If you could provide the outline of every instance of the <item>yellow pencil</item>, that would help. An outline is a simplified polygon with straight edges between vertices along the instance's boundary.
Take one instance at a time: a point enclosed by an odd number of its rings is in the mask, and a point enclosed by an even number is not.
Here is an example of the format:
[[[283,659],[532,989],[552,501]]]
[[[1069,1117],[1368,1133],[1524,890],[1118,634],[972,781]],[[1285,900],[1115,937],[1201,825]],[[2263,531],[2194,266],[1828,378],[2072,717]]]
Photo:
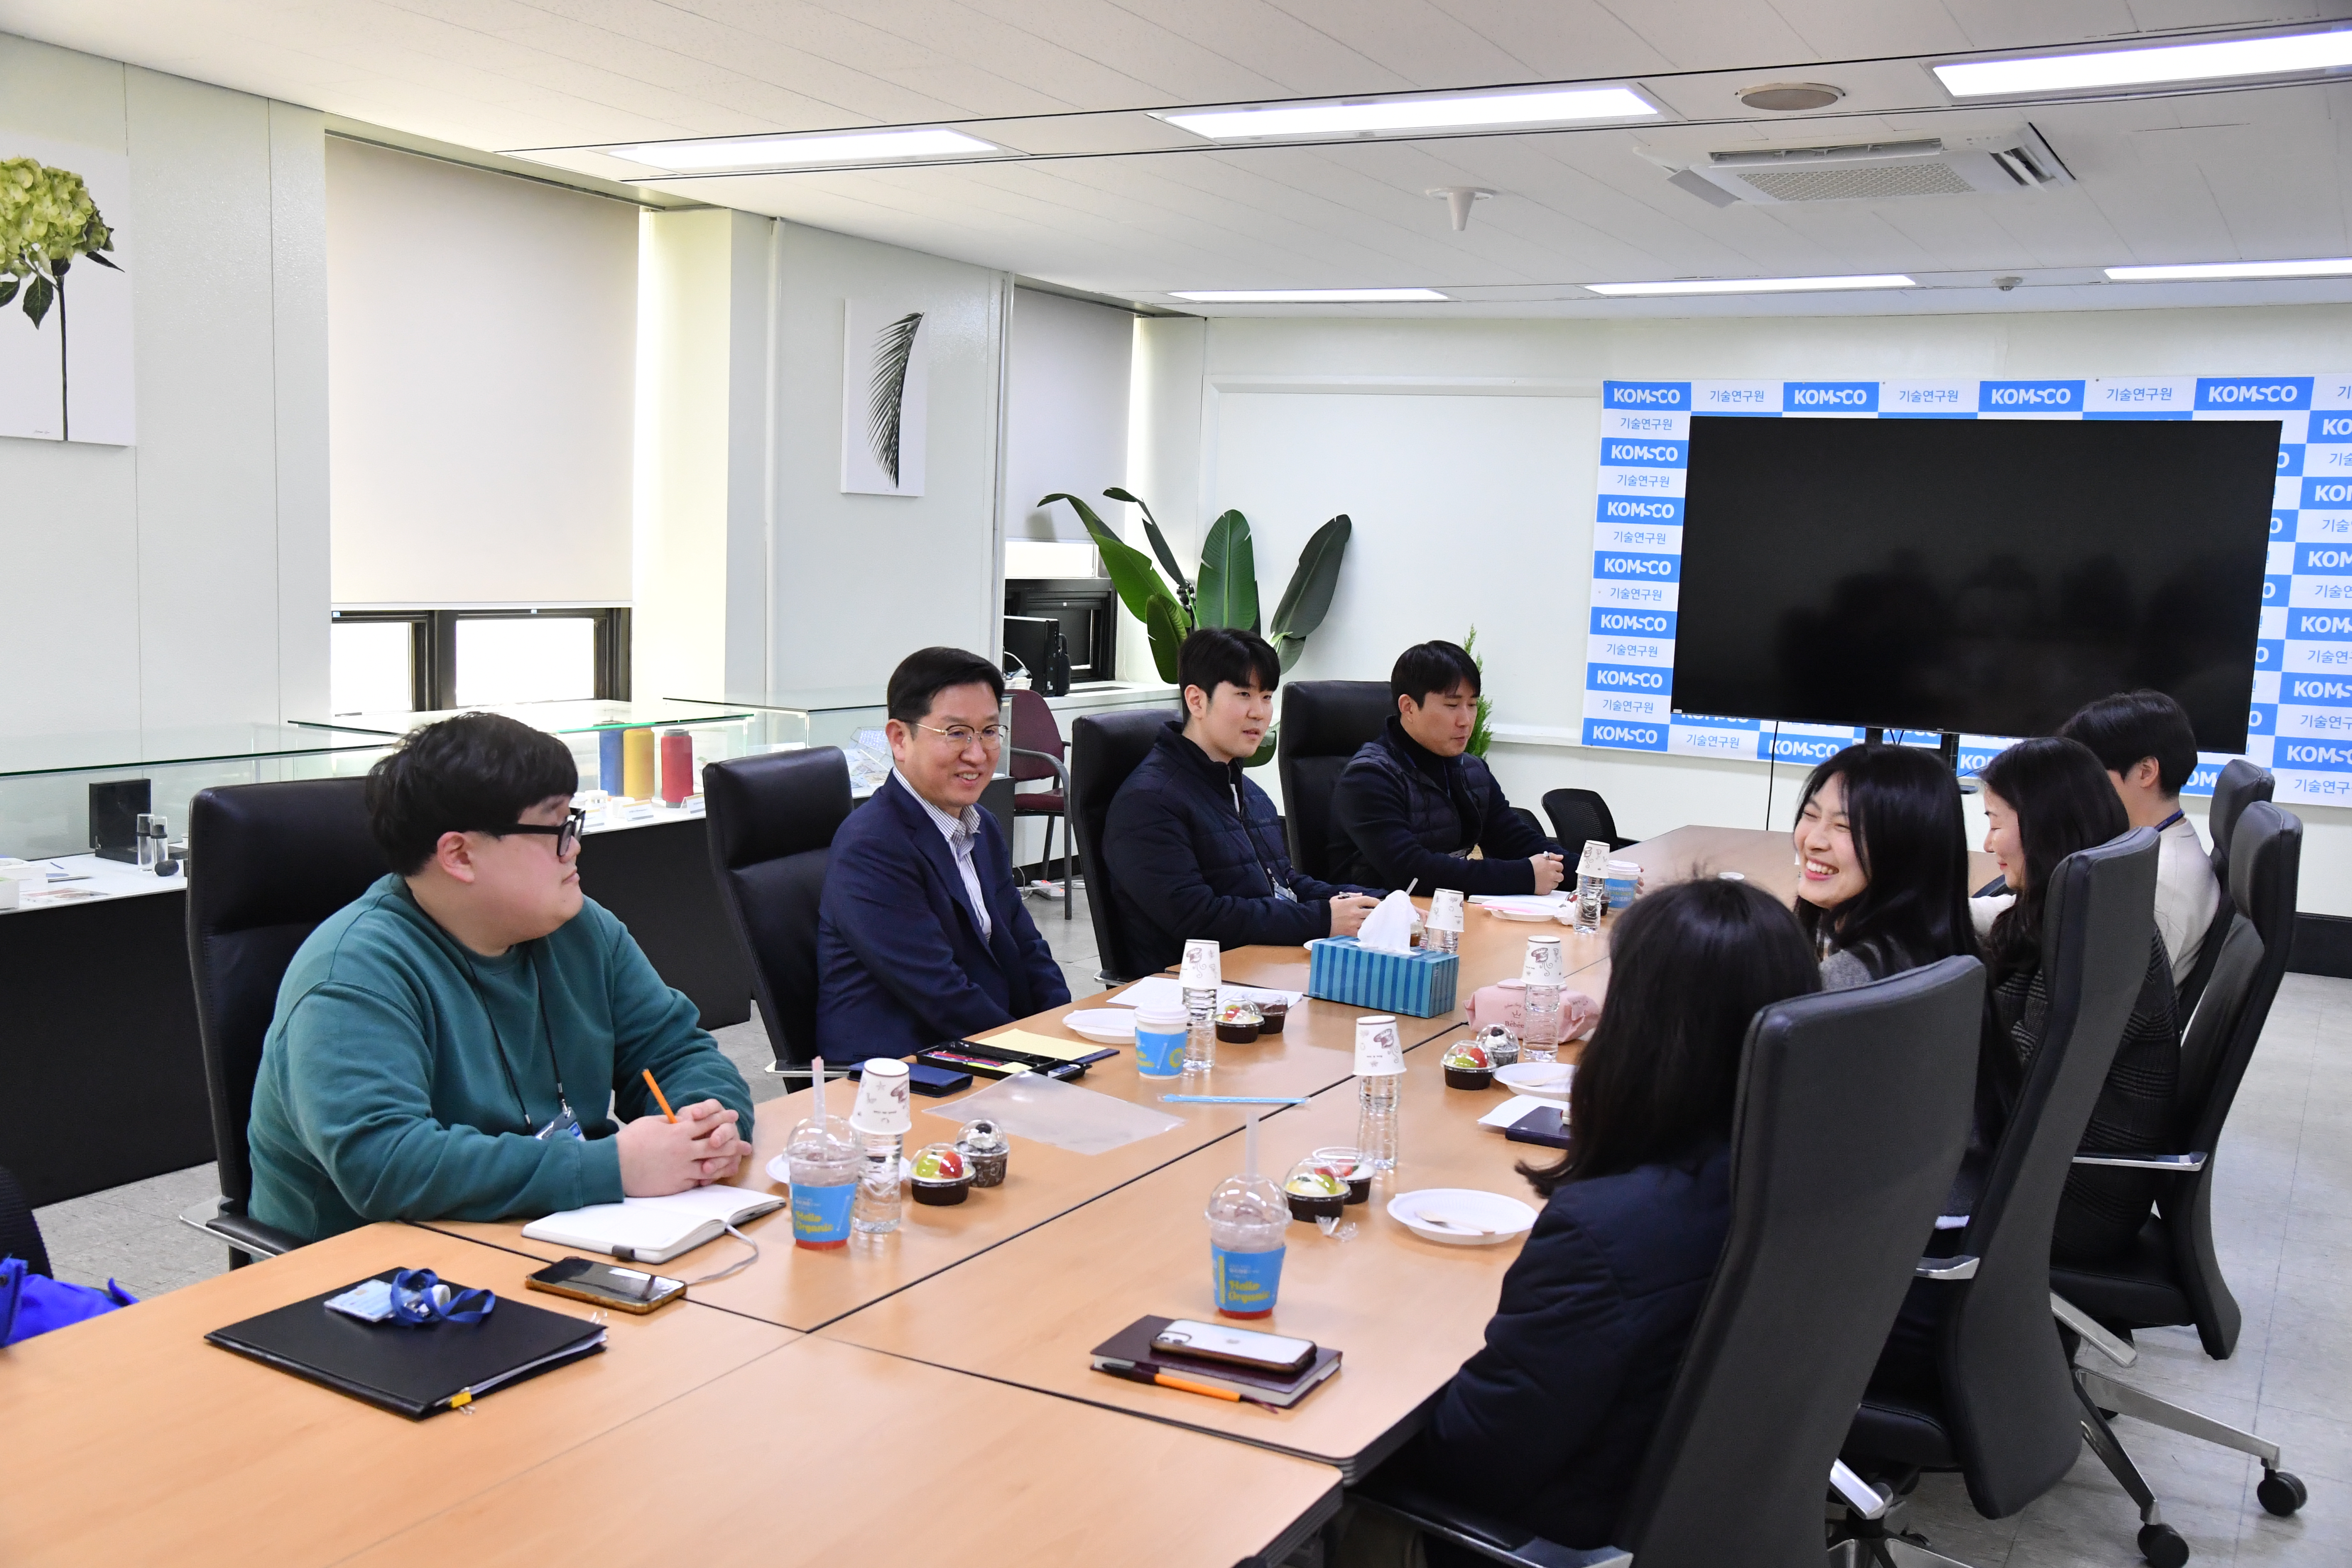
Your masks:
[[[661,1109],[667,1121],[673,1124],[677,1121],[674,1111],[649,1068],[643,1072],[645,1080]]]

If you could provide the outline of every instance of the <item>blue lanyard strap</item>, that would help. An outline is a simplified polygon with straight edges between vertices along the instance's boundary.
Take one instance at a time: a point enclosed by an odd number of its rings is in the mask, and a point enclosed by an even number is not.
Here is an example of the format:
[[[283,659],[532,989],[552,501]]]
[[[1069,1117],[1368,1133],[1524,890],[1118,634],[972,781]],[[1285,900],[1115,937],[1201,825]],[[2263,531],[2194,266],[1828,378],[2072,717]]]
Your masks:
[[[497,1300],[491,1291],[482,1289],[455,1289],[439,1281],[434,1270],[397,1270],[392,1282],[393,1321],[405,1327],[425,1327],[436,1322],[471,1324],[479,1322],[493,1311]]]
[[[2185,812],[2184,808],[2177,808],[2174,812],[2156,826],[2155,830],[2160,834],[2175,824],[2184,819]]]

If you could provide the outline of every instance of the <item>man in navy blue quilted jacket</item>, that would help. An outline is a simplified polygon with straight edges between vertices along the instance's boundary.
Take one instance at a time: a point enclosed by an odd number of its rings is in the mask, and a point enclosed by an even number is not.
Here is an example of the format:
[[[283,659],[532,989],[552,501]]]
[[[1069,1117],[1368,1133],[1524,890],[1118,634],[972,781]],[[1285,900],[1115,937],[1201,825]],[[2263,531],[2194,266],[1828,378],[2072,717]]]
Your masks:
[[[1185,718],[1170,723],[1119,790],[1108,815],[1103,849],[1131,931],[1136,961],[1149,973],[1178,962],[1186,940],[1214,937],[1223,948],[1253,944],[1296,945],[1328,935],[1353,935],[1378,900],[1379,889],[1318,881],[1292,868],[1271,799],[1243,773],[1268,730],[1281,667],[1274,648],[1255,634],[1231,628],[1200,628],[1187,637],[1179,653]]]

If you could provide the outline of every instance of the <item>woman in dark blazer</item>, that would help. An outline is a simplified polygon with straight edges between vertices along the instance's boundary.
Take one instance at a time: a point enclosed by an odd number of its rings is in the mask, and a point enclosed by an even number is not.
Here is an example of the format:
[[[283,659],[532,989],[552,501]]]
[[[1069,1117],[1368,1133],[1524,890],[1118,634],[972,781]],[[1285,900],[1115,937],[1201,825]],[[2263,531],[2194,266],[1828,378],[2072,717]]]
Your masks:
[[[1649,894],[1620,918],[1612,938],[1609,1006],[1584,1053],[1572,1089],[1573,1146],[1556,1166],[1521,1170],[1548,1202],[1504,1281],[1485,1344],[1440,1394],[1428,1430],[1402,1458],[1417,1480],[1570,1547],[1606,1544],[1648,1447],[1728,1231],[1728,1142],[1745,1038],[1753,1015],[1772,1002],[1820,989],[1817,963],[1790,910],[1748,884],[1705,877]]]

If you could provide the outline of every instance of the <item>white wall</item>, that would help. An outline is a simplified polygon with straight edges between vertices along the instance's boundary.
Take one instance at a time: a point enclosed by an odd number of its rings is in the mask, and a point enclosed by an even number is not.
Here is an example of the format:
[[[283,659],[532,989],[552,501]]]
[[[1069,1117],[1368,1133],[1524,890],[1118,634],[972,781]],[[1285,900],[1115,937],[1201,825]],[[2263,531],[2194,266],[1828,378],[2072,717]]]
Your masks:
[[[768,623],[768,529],[771,521],[770,420],[774,220],[719,209],[644,213],[641,221],[633,594],[633,690],[641,699],[688,697],[754,701],[764,699]]]
[[[999,640],[1002,597],[1002,426],[1010,278],[1002,273],[789,223],[780,225],[776,399],[773,413],[776,476],[769,692],[780,702],[829,691],[879,695],[897,661],[919,646],[945,643],[992,655]],[[843,493],[839,490],[844,302],[852,295],[923,310],[930,342],[926,494],[919,498]]]
[[[1100,500],[1104,488],[1126,486],[1131,368],[1136,316],[1125,310],[1030,289],[1015,289],[1012,321],[1006,427],[1006,509],[1008,538],[1085,541],[1084,525],[1066,502],[1042,509],[1033,504],[1048,492],[1076,493],[1100,512],[1113,504]]]
[[[132,275],[138,444],[128,448],[0,438],[0,562],[13,588],[6,680],[0,682],[0,737],[149,732],[189,726],[320,716],[327,710],[328,561],[323,118],[310,111],[0,34],[0,155],[10,132],[100,147],[130,157],[138,263]]]
[[[333,468],[333,599],[338,605],[629,602],[638,210],[634,205],[338,138],[326,145]]]
[[[1261,594],[1278,595],[1304,534],[1332,511],[1349,510],[1359,528],[1332,610],[1291,678],[1383,679],[1396,649],[1429,636],[1456,637],[1475,617],[1500,735],[1489,759],[1514,801],[1534,808],[1545,789],[1570,784],[1601,790],[1631,836],[1690,823],[1761,826],[1774,784],[1773,826],[1786,826],[1798,772],[1754,764],[1585,749],[1573,743],[1582,686],[1600,383],[1605,379],[1777,377],[1790,374],[1878,378],[2311,372],[2352,363],[2352,306],[1990,316],[1471,321],[1307,319],[1145,322],[1138,336],[1133,474],[1182,551],[1219,509],[1239,507],[1257,531]],[[2301,904],[2306,911],[2352,915],[2352,812],[2301,806],[2306,826]]]

